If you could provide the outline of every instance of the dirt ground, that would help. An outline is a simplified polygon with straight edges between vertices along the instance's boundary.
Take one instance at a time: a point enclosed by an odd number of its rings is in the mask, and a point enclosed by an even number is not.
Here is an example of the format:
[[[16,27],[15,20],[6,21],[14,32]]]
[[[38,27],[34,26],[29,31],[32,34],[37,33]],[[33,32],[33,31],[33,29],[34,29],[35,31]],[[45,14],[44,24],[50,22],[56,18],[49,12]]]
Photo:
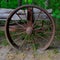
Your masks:
[[[0,46],[0,60],[60,60],[60,49],[55,48],[57,49],[47,49],[46,51],[42,51],[38,50],[37,51],[32,53],[33,52],[20,52],[14,49],[9,46],[3,47],[4,46]]]

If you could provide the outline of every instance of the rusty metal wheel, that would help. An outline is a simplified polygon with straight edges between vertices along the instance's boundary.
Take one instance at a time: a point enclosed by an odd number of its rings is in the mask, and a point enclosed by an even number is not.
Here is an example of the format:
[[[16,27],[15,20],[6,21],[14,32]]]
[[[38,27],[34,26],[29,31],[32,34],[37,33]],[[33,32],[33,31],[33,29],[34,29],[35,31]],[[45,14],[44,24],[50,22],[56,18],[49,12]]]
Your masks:
[[[43,50],[47,49],[53,40],[55,33],[55,27],[54,22],[52,18],[49,13],[45,10],[39,7],[31,5],[24,5],[26,6],[21,6],[16,9],[12,12],[11,13],[8,18],[6,22],[6,26],[5,24],[6,29],[5,33],[8,41],[13,47],[19,50],[23,50],[21,51],[26,50],[30,50],[34,48],[34,49],[38,49]]]

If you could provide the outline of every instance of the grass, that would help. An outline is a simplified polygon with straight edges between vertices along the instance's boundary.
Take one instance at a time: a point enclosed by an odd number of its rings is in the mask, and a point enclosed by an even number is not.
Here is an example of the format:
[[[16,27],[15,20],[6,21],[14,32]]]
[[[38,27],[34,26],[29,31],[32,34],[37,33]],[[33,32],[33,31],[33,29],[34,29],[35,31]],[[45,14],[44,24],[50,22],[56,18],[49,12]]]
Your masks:
[[[60,40],[60,19],[57,19],[56,22],[56,31],[55,40]]]
[[[7,21],[0,20],[0,25],[5,25],[5,22]]]
[[[8,44],[8,43],[5,37],[5,32],[1,30],[0,31],[0,39],[1,37],[0,44],[2,46],[7,46]]]
[[[58,54],[59,53],[58,49],[54,49],[53,52],[54,54]]]
[[[8,43],[6,39],[3,39],[0,43],[1,46],[7,46],[8,44]]]
[[[1,37],[5,36],[5,32],[1,30],[0,31],[0,37]]]
[[[55,38],[55,40],[60,41],[60,35],[56,35]]]

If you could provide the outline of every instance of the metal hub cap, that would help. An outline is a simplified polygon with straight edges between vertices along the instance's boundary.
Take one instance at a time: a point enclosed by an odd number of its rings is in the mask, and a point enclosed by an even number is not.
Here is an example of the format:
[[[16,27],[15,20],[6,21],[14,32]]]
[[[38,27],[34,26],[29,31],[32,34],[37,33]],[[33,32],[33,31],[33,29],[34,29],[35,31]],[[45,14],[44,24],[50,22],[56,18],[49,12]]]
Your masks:
[[[33,28],[31,27],[27,27],[26,32],[26,33],[30,35],[32,32]]]

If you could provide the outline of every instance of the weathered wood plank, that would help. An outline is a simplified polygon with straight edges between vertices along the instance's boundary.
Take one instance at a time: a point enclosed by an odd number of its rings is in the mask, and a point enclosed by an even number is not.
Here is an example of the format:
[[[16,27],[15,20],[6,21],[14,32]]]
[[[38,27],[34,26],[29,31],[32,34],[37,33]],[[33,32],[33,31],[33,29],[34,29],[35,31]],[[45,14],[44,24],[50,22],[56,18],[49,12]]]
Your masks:
[[[10,14],[14,9],[1,9],[0,7],[0,20],[6,20]],[[35,8],[34,9],[35,15],[34,13],[35,19],[39,18],[37,16],[40,11],[41,10],[39,10]],[[15,14],[12,19],[13,20],[20,20],[20,18],[18,17],[19,16]],[[46,15],[41,13],[39,19],[42,19],[42,16],[45,20],[47,16]],[[25,15],[21,15],[20,14],[21,18],[26,19],[27,14],[26,17]],[[47,9],[48,13],[52,13],[52,9],[48,9],[48,11]],[[24,14],[24,11],[22,10],[21,10],[17,13],[21,13]],[[27,10],[25,10],[25,14],[26,13],[27,13]]]

